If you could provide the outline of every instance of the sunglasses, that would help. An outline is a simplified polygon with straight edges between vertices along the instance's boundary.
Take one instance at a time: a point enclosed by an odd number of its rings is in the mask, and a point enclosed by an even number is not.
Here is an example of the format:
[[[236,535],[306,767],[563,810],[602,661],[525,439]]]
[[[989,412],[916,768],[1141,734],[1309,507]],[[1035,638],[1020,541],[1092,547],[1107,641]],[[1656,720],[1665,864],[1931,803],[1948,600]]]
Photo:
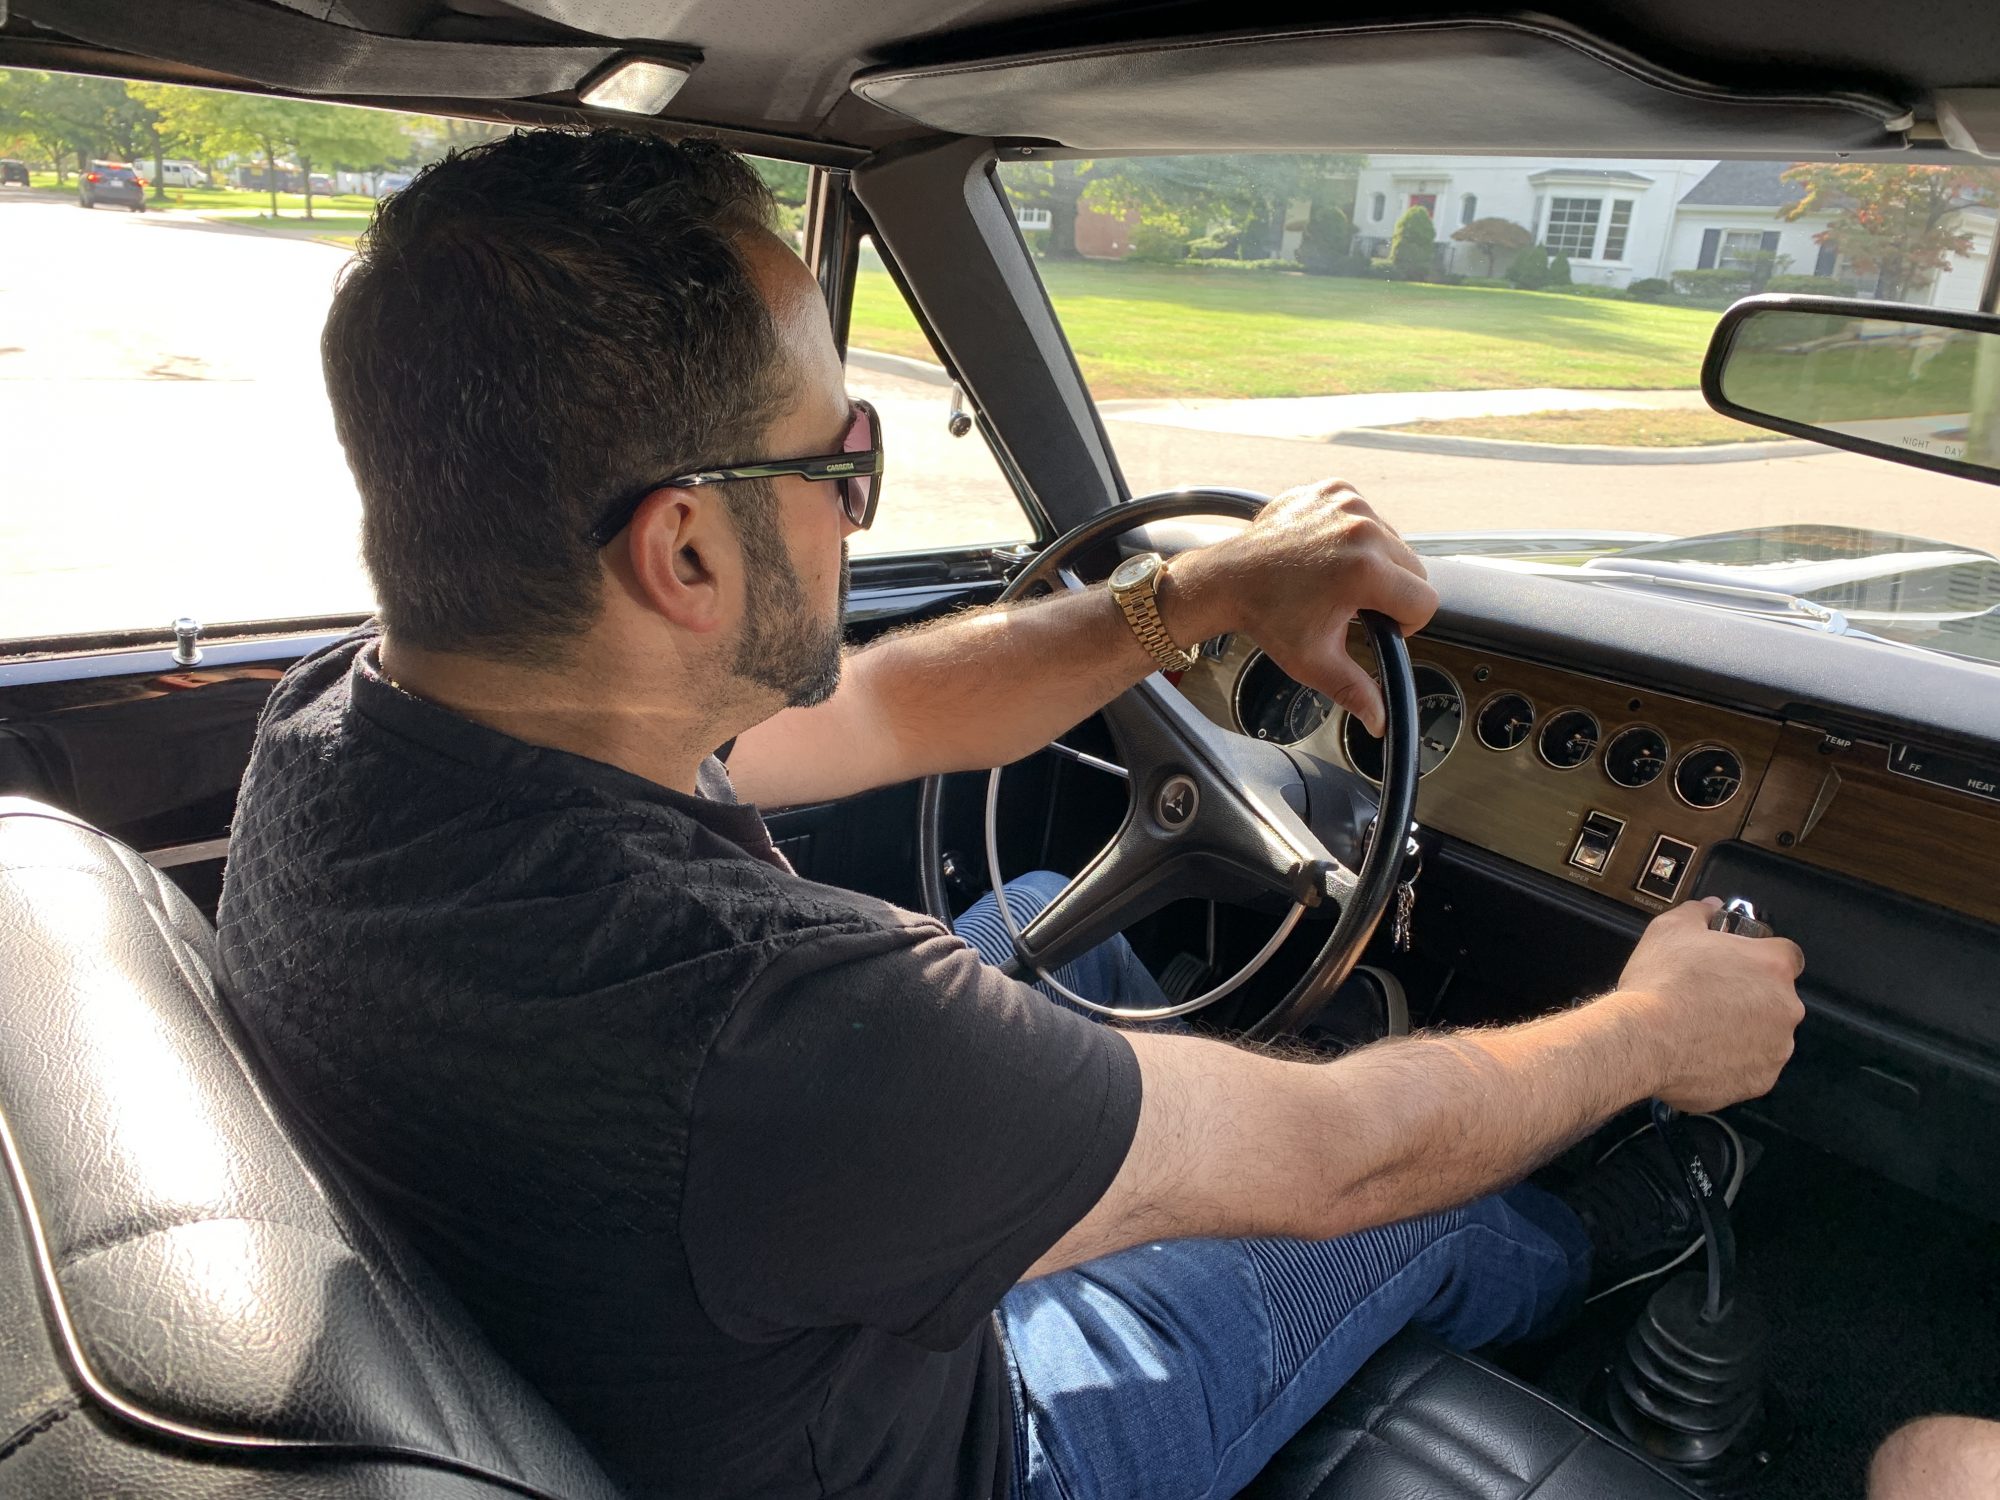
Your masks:
[[[793,475],[812,481],[834,481],[845,518],[859,530],[871,526],[879,496],[884,465],[880,424],[874,408],[866,401],[854,400],[849,424],[838,453],[802,458],[769,461],[700,471],[654,482],[610,504],[586,536],[598,548],[608,544],[629,522],[644,498],[661,489],[697,487],[733,481]]]

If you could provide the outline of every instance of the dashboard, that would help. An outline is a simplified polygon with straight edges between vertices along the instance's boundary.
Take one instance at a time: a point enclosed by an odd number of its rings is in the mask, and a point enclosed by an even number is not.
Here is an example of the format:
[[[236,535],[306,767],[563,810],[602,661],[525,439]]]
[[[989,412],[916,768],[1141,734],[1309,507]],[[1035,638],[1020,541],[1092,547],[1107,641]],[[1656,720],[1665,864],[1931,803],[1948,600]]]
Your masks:
[[[1892,739],[1871,740],[1822,725],[1728,708],[1460,643],[1419,636],[1411,641],[1420,732],[1417,816],[1422,825],[1648,913],[1661,911],[1694,890],[1702,863],[1718,843],[1735,840],[1991,921],[2000,920],[2000,793],[1985,771]],[[1307,751],[1379,782],[1383,747],[1358,720],[1290,677],[1245,636],[1211,642],[1179,686],[1211,719],[1226,728]],[[1373,667],[1359,630],[1349,640],[1355,659]]]

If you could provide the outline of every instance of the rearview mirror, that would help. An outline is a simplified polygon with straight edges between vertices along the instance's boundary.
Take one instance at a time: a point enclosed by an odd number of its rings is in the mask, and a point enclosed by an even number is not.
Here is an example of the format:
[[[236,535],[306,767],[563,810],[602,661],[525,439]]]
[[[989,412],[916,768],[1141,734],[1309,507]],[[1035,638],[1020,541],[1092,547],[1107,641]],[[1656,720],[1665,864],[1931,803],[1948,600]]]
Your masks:
[[[1744,299],[1727,310],[1715,329],[1702,372],[1702,392],[1711,406],[1724,416],[1850,450],[1989,482],[2000,482],[2000,317],[1851,299],[1772,295]]]

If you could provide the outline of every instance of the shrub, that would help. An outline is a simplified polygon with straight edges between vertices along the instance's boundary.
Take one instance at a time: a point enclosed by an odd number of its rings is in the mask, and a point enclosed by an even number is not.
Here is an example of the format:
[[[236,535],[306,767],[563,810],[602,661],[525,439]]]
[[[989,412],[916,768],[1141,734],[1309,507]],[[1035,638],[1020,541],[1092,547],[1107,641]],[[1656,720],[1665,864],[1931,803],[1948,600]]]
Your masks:
[[[1671,276],[1674,291],[1679,296],[1691,299],[1728,302],[1749,294],[1756,286],[1755,272],[1748,268],[1718,268],[1707,269],[1677,270]]]
[[[1392,280],[1400,279],[1393,261],[1386,257],[1378,257],[1368,260],[1368,268],[1364,275],[1369,279]]]
[[[1558,254],[1550,264],[1549,287],[1566,288],[1574,285],[1570,261],[1566,254]]]
[[[1189,264],[1197,264],[1204,270],[1244,271],[1249,272],[1283,272],[1298,273],[1302,269],[1296,261],[1275,258],[1243,259],[1216,257],[1190,258]]]
[[[1053,231],[1047,228],[1027,230],[1023,232],[1023,238],[1030,252],[1038,258],[1045,256]]]
[[[1792,275],[1773,275],[1763,289],[1768,292],[1850,297],[1856,294],[1856,284],[1836,277],[1802,274]]]
[[[1187,246],[1187,258],[1205,260],[1231,258],[1237,254],[1238,236],[1232,229],[1204,236],[1190,241]]]
[[[1189,248],[1187,240],[1179,231],[1160,225],[1141,224],[1134,233],[1132,250],[1129,259],[1143,264],[1174,264],[1187,259]]]
[[[1352,259],[1350,254],[1354,232],[1347,215],[1337,207],[1315,203],[1296,253],[1301,267],[1309,273],[1324,275],[1352,274],[1348,267]]]
[[[1517,288],[1530,290],[1545,287],[1551,278],[1547,250],[1539,244],[1530,244],[1519,251],[1506,271],[1506,279]]]
[[[1647,302],[1655,302],[1663,300],[1673,293],[1673,284],[1664,278],[1641,278],[1630,283],[1625,290],[1628,299]]]
[[[1393,232],[1389,258],[1401,280],[1422,280],[1434,271],[1437,256],[1435,227],[1429,211],[1414,204],[1398,219]]]

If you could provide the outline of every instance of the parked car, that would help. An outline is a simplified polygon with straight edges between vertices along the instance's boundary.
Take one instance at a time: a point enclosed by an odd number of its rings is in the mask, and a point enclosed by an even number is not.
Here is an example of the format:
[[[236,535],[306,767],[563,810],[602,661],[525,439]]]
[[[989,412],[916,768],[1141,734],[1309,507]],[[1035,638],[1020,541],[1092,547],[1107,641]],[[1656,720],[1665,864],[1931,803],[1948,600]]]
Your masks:
[[[119,162],[93,161],[79,181],[79,203],[86,209],[93,208],[100,203],[122,204],[134,212],[144,212],[146,181],[131,164]]]
[[[23,161],[12,159],[0,160],[0,186],[11,185],[30,186],[29,169]]]

